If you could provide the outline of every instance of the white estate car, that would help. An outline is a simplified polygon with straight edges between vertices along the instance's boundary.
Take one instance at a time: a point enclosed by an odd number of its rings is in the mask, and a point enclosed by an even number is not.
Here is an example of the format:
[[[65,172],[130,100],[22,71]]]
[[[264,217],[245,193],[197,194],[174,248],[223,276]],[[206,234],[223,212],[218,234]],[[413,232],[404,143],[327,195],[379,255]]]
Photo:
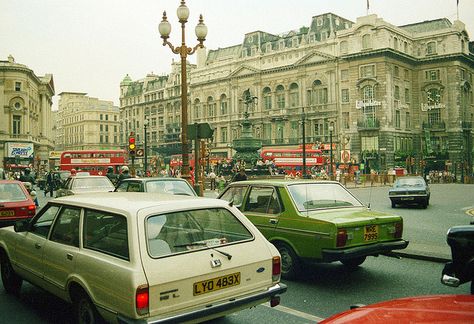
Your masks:
[[[225,201],[197,197],[131,193],[80,194],[51,200],[31,221],[16,222],[15,226],[0,229],[0,248],[1,274],[4,287],[8,293],[20,293],[22,280],[26,280],[73,304],[78,323],[95,323],[99,314],[109,322],[159,323],[168,321],[179,322],[207,320],[269,301],[272,307],[279,304],[279,294],[286,292],[286,286],[280,283],[280,256],[277,250],[237,209]]]

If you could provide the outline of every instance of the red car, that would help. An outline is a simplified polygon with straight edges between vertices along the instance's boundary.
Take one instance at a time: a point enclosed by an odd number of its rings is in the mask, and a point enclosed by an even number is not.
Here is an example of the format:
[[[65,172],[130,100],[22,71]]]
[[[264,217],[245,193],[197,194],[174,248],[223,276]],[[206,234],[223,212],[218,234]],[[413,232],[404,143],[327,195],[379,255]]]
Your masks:
[[[358,323],[364,324],[377,323],[389,324],[410,323],[474,323],[474,296],[470,295],[432,295],[430,296],[423,296],[395,299],[353,309],[337,314],[324,320],[319,324]]]
[[[31,218],[36,214],[36,206],[29,193],[22,182],[14,180],[0,180],[0,226],[9,225],[13,224],[16,220]]]

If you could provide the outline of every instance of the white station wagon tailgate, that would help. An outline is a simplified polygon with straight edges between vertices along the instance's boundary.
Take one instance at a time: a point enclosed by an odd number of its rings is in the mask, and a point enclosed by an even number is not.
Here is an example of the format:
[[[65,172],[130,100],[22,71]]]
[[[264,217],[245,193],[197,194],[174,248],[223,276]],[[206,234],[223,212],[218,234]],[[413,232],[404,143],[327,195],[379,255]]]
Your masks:
[[[268,242],[258,233],[253,233],[254,227],[242,224],[247,220],[242,221],[227,208],[217,208],[188,210],[151,215],[145,219],[146,249],[142,248],[142,261],[149,284],[149,313],[152,318],[168,317],[176,314],[195,310],[227,301],[232,298],[237,298],[260,291],[264,291],[273,286],[272,273],[273,256]]]

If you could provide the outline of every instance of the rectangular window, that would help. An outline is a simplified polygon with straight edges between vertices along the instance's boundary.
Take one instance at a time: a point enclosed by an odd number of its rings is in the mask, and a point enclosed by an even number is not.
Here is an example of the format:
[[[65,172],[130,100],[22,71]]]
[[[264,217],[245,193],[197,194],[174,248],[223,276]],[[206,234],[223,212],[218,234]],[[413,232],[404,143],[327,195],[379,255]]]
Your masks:
[[[405,119],[406,125],[406,129],[410,129],[411,128],[411,124],[410,113],[408,112],[406,112],[406,121]]]
[[[374,136],[370,137],[361,137],[361,145],[362,151],[378,151],[379,147],[378,138],[378,136]]]
[[[84,221],[83,240],[84,248],[86,248],[101,252],[123,259],[128,260],[129,258],[128,233],[127,226],[127,219],[120,215],[109,214],[105,212],[101,211],[86,210]]]
[[[400,98],[400,90],[399,86],[395,86],[394,97],[397,100],[401,99]]]
[[[395,126],[396,128],[400,128],[400,112],[401,111],[397,110],[395,112],[396,116],[395,114]]]
[[[79,224],[80,214],[81,210],[77,208],[66,207],[62,208],[57,220],[54,225],[51,235],[50,240],[56,242],[77,247],[79,247]]]
[[[220,108],[221,112],[220,110],[221,115],[227,115],[228,113],[228,105],[227,101],[221,101],[220,106]]]
[[[341,79],[342,81],[346,81],[349,80],[349,70],[347,69],[343,69],[345,70],[341,70]]]
[[[394,76],[398,78],[399,76],[399,68],[400,67],[396,66],[394,68]]]
[[[107,122],[109,118],[107,117],[109,117],[106,113],[105,118],[105,119]]]
[[[100,120],[103,120],[103,114],[100,114]]]
[[[366,65],[360,67],[360,77],[362,78],[366,78],[375,77],[375,65]]]
[[[409,103],[410,101],[410,93],[408,88],[405,88],[405,103]]]
[[[15,82],[15,91],[21,91],[21,82]]]
[[[13,118],[12,131],[13,135],[20,135],[21,133],[21,116],[13,116]]]
[[[429,71],[425,71],[425,79],[429,81],[435,81],[440,79],[440,70],[427,70]]]
[[[223,143],[227,143],[228,139],[228,132],[227,127],[222,127],[221,130],[221,142]]]
[[[341,92],[341,101],[344,103],[348,103],[349,101],[349,89],[342,89]]]
[[[342,115],[342,119],[343,125],[342,125],[344,129],[348,129],[350,128],[349,113],[350,112],[343,112]]]

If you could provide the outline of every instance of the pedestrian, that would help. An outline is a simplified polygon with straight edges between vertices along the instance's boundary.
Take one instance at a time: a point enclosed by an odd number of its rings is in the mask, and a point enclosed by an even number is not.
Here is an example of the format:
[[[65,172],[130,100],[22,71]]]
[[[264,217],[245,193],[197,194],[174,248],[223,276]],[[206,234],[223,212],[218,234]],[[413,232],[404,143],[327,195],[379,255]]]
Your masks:
[[[53,197],[53,193],[55,189],[55,183],[53,175],[51,171],[49,173],[48,171],[45,188],[44,195],[45,197],[47,194],[47,192],[50,192],[50,197]]]
[[[223,191],[226,186],[226,180],[225,178],[221,173],[217,180],[218,191],[219,193],[223,192]]]
[[[215,190],[216,188],[216,175],[212,169],[210,173],[209,172],[210,184],[210,190]]]
[[[121,171],[121,173],[118,178],[118,182],[122,181],[124,179],[131,178],[130,173],[129,175],[129,170],[128,166],[122,166]]]
[[[112,166],[108,166],[106,176],[115,186],[117,182],[117,176],[114,172],[114,168]]]
[[[0,168],[0,180],[4,180],[7,179],[6,176],[6,174],[3,168]]]
[[[30,182],[32,186],[35,184],[35,180],[33,176],[31,174],[31,170],[28,168],[26,168],[23,175],[20,176],[19,181],[24,182]]]
[[[244,168],[240,168],[240,169],[239,173],[235,174],[235,176],[233,178],[232,182],[243,181],[247,180],[247,176]]]

